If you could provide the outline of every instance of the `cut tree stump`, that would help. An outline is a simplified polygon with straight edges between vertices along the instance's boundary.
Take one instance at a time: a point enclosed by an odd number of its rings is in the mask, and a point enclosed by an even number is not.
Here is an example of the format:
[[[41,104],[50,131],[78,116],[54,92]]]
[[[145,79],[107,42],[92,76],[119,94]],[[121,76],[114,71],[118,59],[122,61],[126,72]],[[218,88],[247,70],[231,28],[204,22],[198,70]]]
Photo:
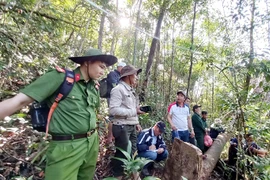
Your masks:
[[[212,145],[205,154],[207,156],[206,159],[203,159],[201,150],[195,146],[189,143],[186,143],[178,139],[175,139],[172,148],[171,152],[165,166],[164,175],[164,180],[183,180],[182,176],[183,177],[189,180],[205,180],[209,179],[209,177],[219,159],[221,153],[226,143],[229,139],[229,136],[225,133],[219,135],[215,140]]]

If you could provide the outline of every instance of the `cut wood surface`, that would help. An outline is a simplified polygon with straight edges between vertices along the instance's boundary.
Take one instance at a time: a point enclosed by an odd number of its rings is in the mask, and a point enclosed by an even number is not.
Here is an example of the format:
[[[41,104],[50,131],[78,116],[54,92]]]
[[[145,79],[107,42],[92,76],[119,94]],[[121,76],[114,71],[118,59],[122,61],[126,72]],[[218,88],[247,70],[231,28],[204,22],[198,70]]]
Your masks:
[[[201,150],[195,146],[189,143],[186,143],[180,140],[176,139],[174,141],[171,152],[167,161],[164,172],[164,180],[182,180],[182,177],[186,178],[189,180],[206,180],[209,178],[210,174],[214,168],[225,145],[228,140],[229,136],[225,133],[218,136],[212,145],[205,154],[207,156],[206,159],[203,159]]]

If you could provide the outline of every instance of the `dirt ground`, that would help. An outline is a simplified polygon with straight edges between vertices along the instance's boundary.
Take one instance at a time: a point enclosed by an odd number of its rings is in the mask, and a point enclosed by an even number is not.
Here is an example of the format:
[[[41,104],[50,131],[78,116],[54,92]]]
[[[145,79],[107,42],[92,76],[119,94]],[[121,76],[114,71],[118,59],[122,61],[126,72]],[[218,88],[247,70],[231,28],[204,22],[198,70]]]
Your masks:
[[[45,159],[46,159],[45,152],[48,146],[48,141],[43,141],[44,134],[33,130],[29,124],[22,119],[11,120],[7,122],[1,122],[0,127],[0,180],[9,180],[16,177],[20,178],[36,180],[40,180],[44,179]],[[98,159],[96,171],[94,179],[99,180],[103,179],[104,177],[108,177],[112,176],[111,172],[110,161],[110,157],[112,157],[114,153],[113,151],[107,149],[105,143],[105,138],[106,132],[105,128],[100,128],[100,151]],[[155,170],[153,176],[163,179],[162,178],[163,171],[162,166],[160,168]],[[213,172],[212,180],[223,179],[215,172]]]

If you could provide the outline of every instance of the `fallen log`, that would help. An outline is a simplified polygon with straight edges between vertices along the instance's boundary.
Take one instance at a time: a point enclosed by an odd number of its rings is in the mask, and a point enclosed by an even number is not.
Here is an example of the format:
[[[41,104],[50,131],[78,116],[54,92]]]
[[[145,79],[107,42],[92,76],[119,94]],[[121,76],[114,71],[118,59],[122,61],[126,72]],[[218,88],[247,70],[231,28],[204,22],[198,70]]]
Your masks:
[[[204,160],[203,158],[201,150],[195,146],[189,143],[186,143],[180,140],[176,139],[174,141],[171,152],[165,166],[164,175],[164,180],[181,180],[185,178],[189,180],[205,180],[209,179],[209,177],[215,166],[218,161],[220,155],[226,143],[229,139],[229,136],[225,133],[219,135],[215,140],[212,145],[205,154],[207,156]]]

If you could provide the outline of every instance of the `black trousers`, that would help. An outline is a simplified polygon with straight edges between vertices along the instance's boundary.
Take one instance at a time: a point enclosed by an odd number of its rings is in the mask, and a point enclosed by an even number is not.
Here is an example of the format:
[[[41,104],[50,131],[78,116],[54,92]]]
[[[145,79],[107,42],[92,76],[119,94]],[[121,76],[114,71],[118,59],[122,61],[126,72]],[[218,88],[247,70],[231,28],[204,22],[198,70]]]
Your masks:
[[[136,125],[113,125],[112,129],[113,135],[115,139],[115,146],[124,150],[125,151],[129,150],[128,149],[128,145],[129,141],[130,141],[132,145],[131,150],[131,155],[133,155],[137,149],[136,146],[137,142]],[[115,177],[121,176],[125,173],[123,173],[124,169],[123,166],[123,162],[115,159],[113,159],[111,160],[112,170]],[[126,159],[125,155],[120,151],[121,150],[116,149],[115,157],[122,158]]]

